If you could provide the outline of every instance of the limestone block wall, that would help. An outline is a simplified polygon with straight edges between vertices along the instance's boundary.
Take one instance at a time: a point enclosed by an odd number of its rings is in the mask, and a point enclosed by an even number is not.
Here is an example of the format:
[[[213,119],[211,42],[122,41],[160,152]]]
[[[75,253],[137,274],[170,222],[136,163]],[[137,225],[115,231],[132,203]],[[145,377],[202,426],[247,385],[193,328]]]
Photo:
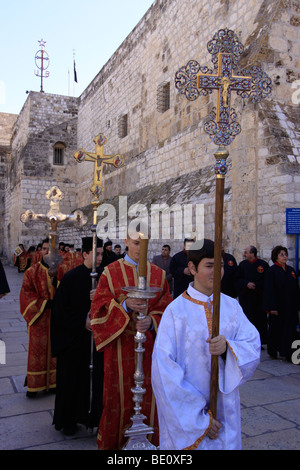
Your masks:
[[[108,139],[106,153],[120,153],[126,157],[126,167],[119,169],[106,169],[104,180],[105,185],[104,198],[110,200],[119,195],[135,193],[142,195],[142,188],[159,188],[164,182],[183,178],[198,169],[205,169],[214,164],[213,154],[216,149],[203,130],[204,121],[215,104],[216,93],[189,103],[174,87],[174,73],[192,58],[201,64],[211,66],[211,57],[206,48],[207,43],[219,29],[226,27],[234,30],[246,48],[240,62],[241,69],[258,63],[272,78],[272,95],[259,106],[235,96],[231,104],[236,109],[242,132],[230,147],[230,169],[226,177],[227,197],[225,204],[224,237],[228,248],[240,261],[245,246],[251,243],[257,246],[261,257],[268,258],[272,245],[285,242],[293,251],[293,238],[285,236],[285,206],[298,207],[297,184],[299,148],[299,136],[294,129],[293,145],[283,145],[270,119],[275,112],[268,107],[268,103],[281,106],[285,119],[277,119],[277,128],[284,134],[295,125],[293,109],[300,105],[292,101],[293,82],[300,78],[299,53],[299,1],[251,0],[220,0],[213,2],[206,0],[157,0],[80,97],[78,127],[78,146],[93,151],[93,137],[102,131]],[[205,235],[212,234],[214,205],[214,184],[209,180],[209,193],[202,184],[199,199],[205,202]],[[81,163],[79,205],[86,205],[90,202],[89,186],[93,175],[89,163]],[[170,108],[163,113],[157,111],[157,97],[159,85],[170,81]],[[127,115],[128,133],[124,138],[117,135],[120,116]],[[184,204],[192,200],[192,196],[178,188],[177,198]],[[276,185],[272,199],[270,186]],[[160,198],[167,200],[168,194],[164,193]]]
[[[11,151],[10,143],[11,139],[12,129],[14,125],[18,115],[6,113],[0,113],[0,256],[4,255],[3,254],[4,236],[4,229],[5,207],[5,191],[6,175],[7,161],[8,155]]]
[[[76,160],[72,157],[76,149],[77,133],[77,98],[42,93],[30,92],[13,129],[11,144],[11,153],[7,162],[5,210],[6,214],[6,223],[4,229],[4,251],[9,257],[17,244],[23,242],[26,248],[40,242],[48,231],[47,226],[40,224],[31,229],[26,228],[20,221],[20,215],[27,210],[31,209],[38,213],[46,214],[49,210],[49,202],[45,196],[46,191],[56,184],[65,195],[61,208],[64,213],[69,213],[77,208],[77,186],[76,182],[77,174]],[[56,165],[54,161],[54,146],[58,143],[63,146],[63,161],[61,165]]]

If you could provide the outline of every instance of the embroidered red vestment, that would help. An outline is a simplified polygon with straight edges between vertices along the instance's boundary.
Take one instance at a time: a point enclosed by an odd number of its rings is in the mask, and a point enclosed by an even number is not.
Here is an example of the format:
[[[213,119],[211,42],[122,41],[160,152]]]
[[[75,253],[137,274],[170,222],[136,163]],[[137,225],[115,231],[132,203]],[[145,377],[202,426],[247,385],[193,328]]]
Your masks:
[[[19,272],[24,272],[26,268],[27,262],[27,251],[23,249],[22,253],[18,256],[14,254],[14,265],[19,267],[18,268]]]
[[[135,355],[135,343],[134,338],[136,331],[135,324],[132,318],[132,313],[127,313],[121,305],[126,298],[126,294],[121,287],[137,285],[138,277],[136,266],[122,259],[121,259],[106,266],[100,278],[91,307],[91,324],[97,350],[104,350],[104,366],[103,411],[99,426],[97,440],[99,450],[120,449],[125,443],[124,432],[131,424],[130,418],[134,414],[131,388],[134,387]],[[143,356],[144,386],[146,392],[143,397],[142,412],[148,418],[144,422],[154,428],[154,435],[149,438],[154,445],[158,446],[158,424],[155,401],[151,385],[151,365],[152,351],[158,325],[163,312],[172,299],[164,271],[156,266],[148,263],[147,270],[147,285],[163,288],[154,299],[149,300],[148,313],[153,321],[153,328],[146,332],[147,339],[144,345],[145,351]]]
[[[22,285],[20,293],[20,310],[27,323],[28,333],[29,337],[27,375],[25,382],[28,391],[35,392],[56,387],[56,359],[52,358],[50,346],[50,308],[46,308],[47,301],[53,299],[55,289],[48,274],[48,269],[40,262],[25,271]]]

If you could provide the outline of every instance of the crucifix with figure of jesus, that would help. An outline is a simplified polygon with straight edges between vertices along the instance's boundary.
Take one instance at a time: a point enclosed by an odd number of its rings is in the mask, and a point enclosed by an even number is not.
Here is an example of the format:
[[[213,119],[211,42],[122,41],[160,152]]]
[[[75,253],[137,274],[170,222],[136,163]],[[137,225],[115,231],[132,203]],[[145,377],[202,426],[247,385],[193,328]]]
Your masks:
[[[231,106],[232,94],[234,90],[240,97],[250,99],[253,103],[257,103],[269,95],[271,91],[271,81],[267,74],[256,65],[246,70],[236,71],[239,59],[244,49],[235,32],[225,27],[216,32],[212,40],[208,42],[207,49],[212,55],[213,70],[201,65],[196,60],[191,60],[177,71],[175,77],[175,88],[190,101],[194,101],[200,96],[206,96],[217,90],[217,101],[208,120],[204,123],[204,130],[219,148],[214,155],[216,160],[215,166],[216,184],[215,207],[215,233],[214,266],[213,309],[212,332],[212,338],[219,335],[220,296],[221,282],[221,264],[224,196],[224,185],[227,168],[226,160],[229,154],[225,147],[231,144],[234,139],[241,131],[241,127],[237,120],[235,109]],[[212,356],[210,391],[210,407],[212,414],[216,418],[217,406],[218,374],[218,356]]]

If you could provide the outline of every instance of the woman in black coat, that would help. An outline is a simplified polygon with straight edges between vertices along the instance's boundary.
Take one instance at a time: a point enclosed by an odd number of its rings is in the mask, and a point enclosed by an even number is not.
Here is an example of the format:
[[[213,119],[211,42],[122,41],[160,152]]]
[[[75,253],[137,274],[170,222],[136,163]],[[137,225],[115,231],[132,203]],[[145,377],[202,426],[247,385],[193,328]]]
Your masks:
[[[290,361],[293,351],[292,344],[296,337],[296,329],[299,321],[300,295],[298,279],[295,270],[287,264],[288,256],[288,251],[286,247],[279,245],[272,250],[271,258],[274,264],[267,271],[265,280],[264,297],[264,307],[267,311],[269,315],[269,326],[267,347],[269,355],[273,358],[277,358],[277,353]]]

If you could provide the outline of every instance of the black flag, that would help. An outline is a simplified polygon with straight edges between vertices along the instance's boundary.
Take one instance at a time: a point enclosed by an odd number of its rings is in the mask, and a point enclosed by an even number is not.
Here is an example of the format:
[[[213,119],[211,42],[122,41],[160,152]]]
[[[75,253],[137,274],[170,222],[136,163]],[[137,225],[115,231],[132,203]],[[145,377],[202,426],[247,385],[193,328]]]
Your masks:
[[[74,80],[77,84],[77,75],[76,68],[75,59],[74,61]]]

